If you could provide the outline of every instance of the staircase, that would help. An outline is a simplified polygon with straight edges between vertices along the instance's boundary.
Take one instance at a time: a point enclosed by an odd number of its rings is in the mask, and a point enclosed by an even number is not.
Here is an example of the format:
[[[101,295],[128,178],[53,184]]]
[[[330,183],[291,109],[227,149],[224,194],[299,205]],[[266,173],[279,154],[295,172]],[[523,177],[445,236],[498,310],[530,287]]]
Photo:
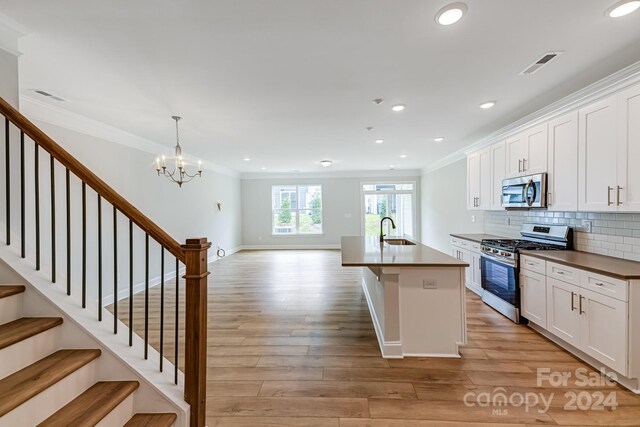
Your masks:
[[[18,285],[0,285],[0,344],[0,378],[0,426],[43,426],[51,427],[74,426],[144,426],[167,427],[174,425],[177,415],[169,413],[134,414],[135,393],[139,386],[138,381],[98,381],[98,366],[101,355],[100,349],[61,349],[58,344],[61,326],[64,320],[60,317],[21,317],[23,294],[26,286]]]
[[[207,293],[207,251],[211,245],[206,238],[190,238],[182,245],[4,100],[0,97],[0,129],[3,124],[0,169],[0,230],[0,274],[6,265],[20,280],[0,276],[0,427],[42,426],[155,426],[204,427],[206,423]],[[163,356],[164,317],[173,319],[173,364]],[[134,324],[133,299],[144,288],[144,308],[135,313],[135,319],[144,323],[144,332],[139,336],[126,326]],[[156,285],[161,288],[160,313],[150,313],[149,288]],[[168,279],[175,279],[175,305],[165,305],[164,286]],[[120,321],[117,301],[123,296],[129,299],[128,323]],[[160,345],[155,349],[148,340],[152,334],[160,335]],[[113,314],[104,309],[105,296],[113,299]],[[159,315],[159,331],[150,329],[151,320]],[[184,353],[183,372],[178,371],[178,356]]]

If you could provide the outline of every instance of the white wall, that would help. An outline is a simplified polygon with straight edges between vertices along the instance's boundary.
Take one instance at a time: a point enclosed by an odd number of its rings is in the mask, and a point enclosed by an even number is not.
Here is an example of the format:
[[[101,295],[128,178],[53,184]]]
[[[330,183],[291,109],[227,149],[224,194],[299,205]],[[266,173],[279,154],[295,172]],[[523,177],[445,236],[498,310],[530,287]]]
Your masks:
[[[0,96],[16,108],[18,104],[18,58],[12,54],[5,51],[0,48]]]
[[[214,255],[217,247],[231,250],[241,245],[240,179],[205,170],[201,179],[196,179],[181,188],[156,174],[153,165],[156,157],[152,154],[36,120],[35,124],[133,204],[180,243],[191,237],[207,237],[214,245],[209,255]],[[39,149],[41,249],[42,273],[51,275],[50,165],[48,154]],[[82,276],[82,193],[80,180],[71,176],[71,235],[73,288],[80,288]],[[66,276],[66,234],[65,169],[56,161],[55,174],[56,210],[56,244],[58,281],[64,283]],[[97,295],[97,247],[97,194],[87,186],[87,281],[89,298],[95,299]],[[27,261],[33,263],[35,259],[34,143],[27,138],[25,145],[26,169],[26,219]],[[103,200],[102,206],[103,266],[103,295],[108,302],[114,290],[113,247],[113,208]],[[128,220],[120,213],[118,219],[118,277],[117,284],[120,296],[129,286]],[[19,249],[20,224],[19,219],[19,140],[12,142],[12,165],[13,181],[11,226],[14,246]],[[144,234],[134,226],[134,284],[143,284],[145,275],[144,249],[145,241]],[[160,275],[160,246],[150,241],[150,280],[152,285]],[[167,252],[165,271],[168,275],[175,270],[175,259]],[[222,202],[222,212],[217,211],[216,201]]]
[[[466,160],[463,159],[452,164],[422,176],[421,181],[421,207],[422,243],[433,247],[444,252],[450,253],[450,233],[483,233],[483,211],[467,211],[466,200],[466,179],[467,175]],[[476,222],[471,222],[474,215]]]
[[[420,177],[414,176],[405,177],[360,177],[304,178],[278,178],[242,179],[242,210],[243,222],[242,227],[243,245],[248,247],[255,246],[277,246],[281,247],[312,246],[335,246],[340,245],[340,236],[361,235],[361,208],[360,191],[362,182],[386,182],[409,181],[416,182],[417,190],[415,197],[419,199],[419,186]],[[272,208],[271,193],[271,186],[283,184],[322,184],[323,206],[323,235],[313,236],[272,236],[272,227],[271,212]],[[419,200],[416,209],[416,237],[419,237]]]

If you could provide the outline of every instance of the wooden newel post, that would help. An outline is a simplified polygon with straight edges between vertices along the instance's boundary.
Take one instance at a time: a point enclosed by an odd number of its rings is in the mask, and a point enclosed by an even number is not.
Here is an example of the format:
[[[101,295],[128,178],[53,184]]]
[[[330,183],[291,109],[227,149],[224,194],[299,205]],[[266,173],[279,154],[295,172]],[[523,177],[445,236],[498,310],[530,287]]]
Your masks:
[[[185,323],[185,401],[191,406],[190,427],[204,427],[206,422],[207,340],[207,299],[208,253],[211,243],[205,238],[188,239],[182,247],[185,253],[186,278]]]

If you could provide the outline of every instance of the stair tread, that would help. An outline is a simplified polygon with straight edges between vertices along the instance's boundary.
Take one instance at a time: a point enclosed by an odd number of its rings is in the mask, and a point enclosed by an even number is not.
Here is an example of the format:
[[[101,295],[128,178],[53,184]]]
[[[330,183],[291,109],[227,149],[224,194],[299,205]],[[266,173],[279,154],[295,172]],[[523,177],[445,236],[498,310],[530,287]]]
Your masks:
[[[25,317],[0,325],[0,349],[4,348],[57,326],[63,323],[63,319],[59,317]]]
[[[85,365],[100,356],[101,351],[92,349],[80,349],[78,350],[60,350],[0,380],[0,418],[4,415]]]
[[[99,422],[138,388],[139,384],[137,381],[110,381],[106,382],[99,382],[95,384],[37,426],[42,427],[62,427],[66,426],[85,427],[90,427],[95,425]]]
[[[0,299],[4,298],[21,293],[25,292],[25,286],[21,285],[0,285]]]
[[[149,426],[158,427],[171,427],[177,418],[176,414],[170,413],[140,413],[134,415],[127,423],[124,427],[145,427]]]

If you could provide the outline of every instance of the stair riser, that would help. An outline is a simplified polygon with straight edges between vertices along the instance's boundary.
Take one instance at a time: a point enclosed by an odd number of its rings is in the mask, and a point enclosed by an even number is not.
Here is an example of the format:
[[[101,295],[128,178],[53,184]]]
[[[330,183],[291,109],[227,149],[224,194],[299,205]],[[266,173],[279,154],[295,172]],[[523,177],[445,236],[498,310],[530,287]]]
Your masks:
[[[98,427],[104,427],[121,426],[125,425],[130,418],[134,415],[134,399],[135,391],[125,399],[104,418],[95,426]]]
[[[97,360],[94,360],[71,374],[0,418],[0,427],[21,426],[33,426],[39,424],[79,395],[96,382],[97,372]]]
[[[22,294],[18,294],[3,298],[0,299],[0,324],[4,324],[22,317]]]
[[[3,378],[34,363],[39,360],[58,350],[58,343],[62,329],[58,326],[38,334],[5,348],[0,349],[0,378]]]

